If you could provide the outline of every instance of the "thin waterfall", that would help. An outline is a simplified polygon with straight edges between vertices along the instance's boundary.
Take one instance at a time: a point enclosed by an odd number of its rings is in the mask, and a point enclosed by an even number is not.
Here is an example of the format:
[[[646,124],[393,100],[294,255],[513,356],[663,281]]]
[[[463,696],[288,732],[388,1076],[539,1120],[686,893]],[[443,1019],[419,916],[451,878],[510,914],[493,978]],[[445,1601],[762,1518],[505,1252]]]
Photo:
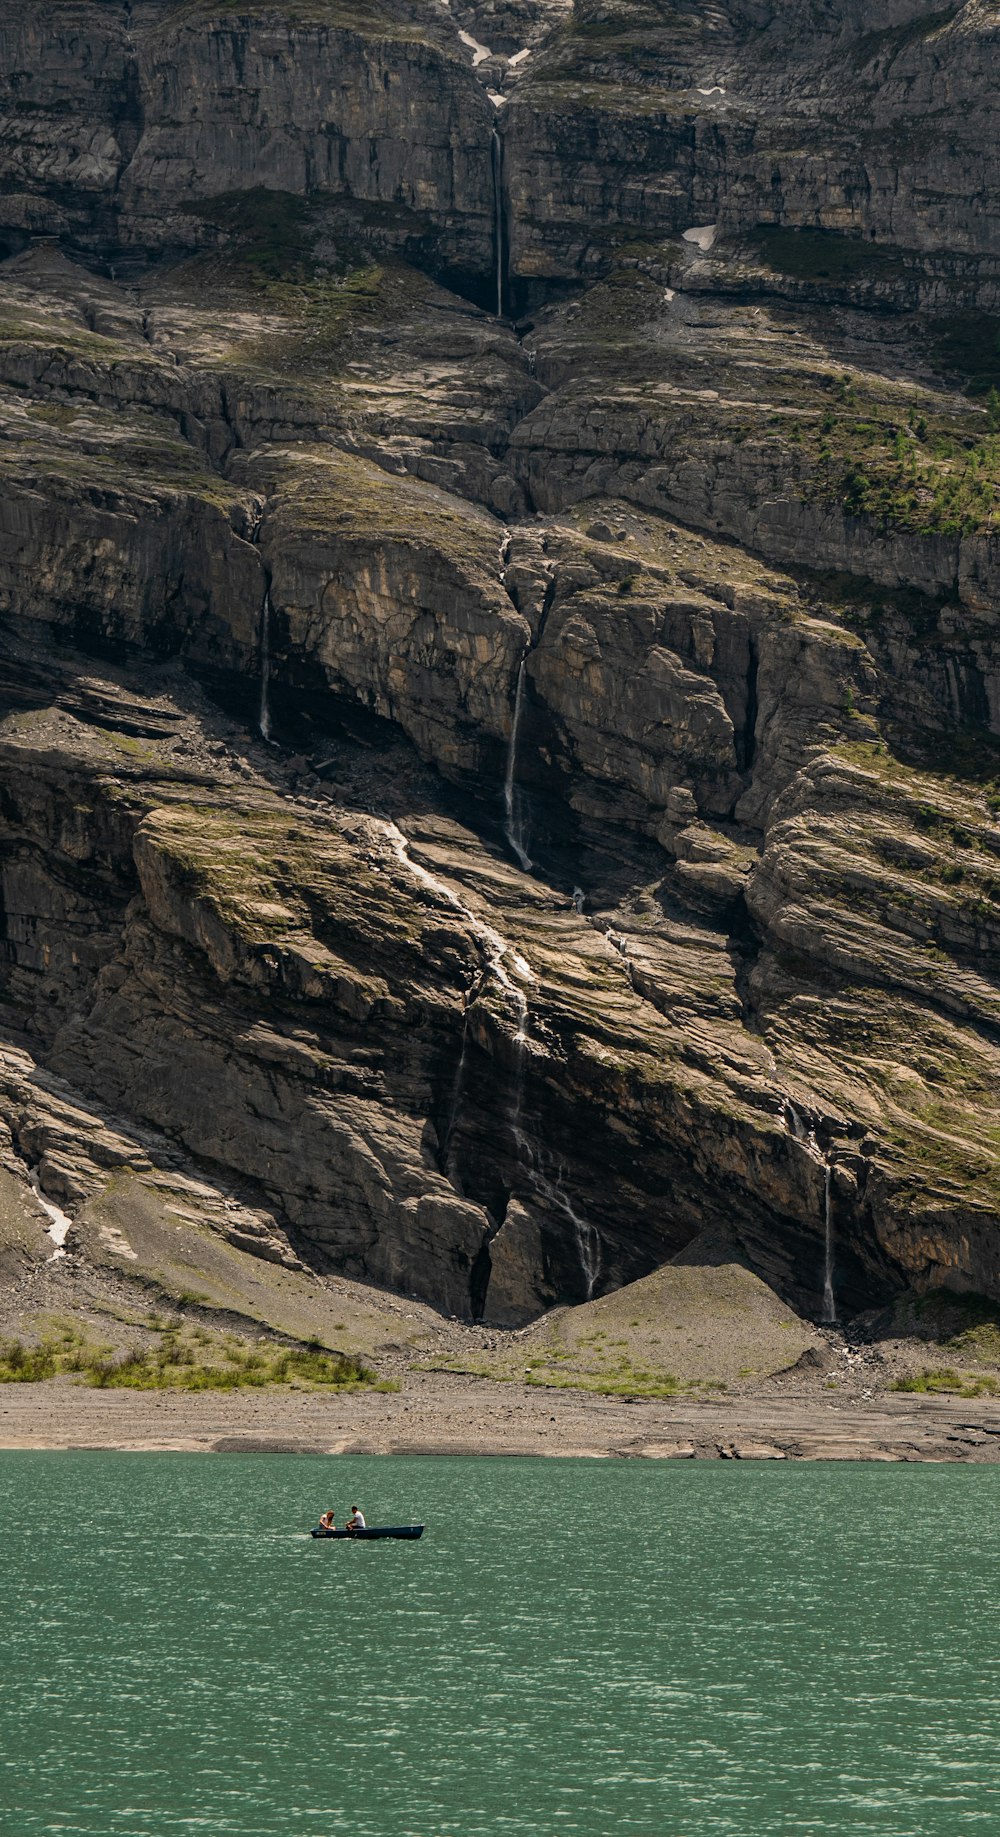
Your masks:
[[[508,746],[504,785],[505,835],[523,870],[530,871],[533,865],[525,846],[527,834],[522,797],[517,788],[516,780],[518,744],[523,711],[526,652],[519,665],[516,683],[511,730]]]
[[[271,608],[270,585],[265,590],[260,617],[259,647],[260,659],[260,682],[259,731],[262,738],[268,743],[271,739],[271,728],[269,694],[270,668],[270,636]]]
[[[451,1149],[460,1116],[465,1081],[469,1024],[468,1004],[464,1012],[460,1050],[444,1136],[441,1146],[441,1166],[446,1175],[452,1163]]]
[[[523,1136],[520,1125],[524,1083],[524,1062],[528,1039],[529,1002],[523,984],[533,983],[535,979],[530,965],[494,928],[480,919],[451,888],[411,857],[407,839],[394,822],[383,820],[383,827],[394,856],[402,867],[429,893],[443,901],[466,920],[483,954],[487,972],[498,983],[518,1018],[513,1039],[515,1051],[515,1085],[509,1126],[519,1150]],[[464,1082],[470,1004],[467,1000],[459,1060],[446,1141],[454,1131]],[[478,999],[482,984],[473,999]]]
[[[610,928],[603,933],[609,946],[614,950],[624,966],[625,973],[630,986],[635,987],[633,967],[630,956],[628,942],[621,934]]]
[[[525,1068],[525,1058],[528,1040],[529,1006],[527,995],[518,985],[513,985],[512,990],[515,999],[518,1022],[513,1039],[515,1058],[514,1092],[510,1113],[510,1128],[519,1161],[530,1155],[530,1144],[521,1124],[524,1094]]]
[[[784,1107],[786,1124],[795,1139],[803,1142],[807,1141],[807,1130],[804,1121],[790,1101],[786,1100]]]
[[[514,1131],[520,1162],[537,1197],[565,1217],[571,1226],[584,1285],[584,1299],[589,1302],[592,1298],[602,1270],[602,1251],[600,1235],[594,1226],[577,1212],[564,1186],[565,1172],[562,1163],[547,1154],[544,1149],[536,1148],[521,1126]]]
[[[592,1300],[595,1288],[601,1272],[601,1239],[595,1227],[577,1218],[574,1213],[578,1251],[586,1286],[586,1301]]]
[[[833,1162],[820,1147],[813,1128],[807,1125],[790,1101],[786,1100],[784,1106],[786,1124],[792,1136],[801,1146],[810,1159],[824,1168],[824,1268],[822,1310],[821,1317],[823,1324],[834,1324],[837,1318],[833,1284],[833,1258],[834,1238],[833,1215]]]
[[[588,1303],[592,1298],[602,1268],[601,1239],[595,1227],[577,1213],[565,1189],[563,1165],[534,1143],[523,1126],[525,1066],[529,1021],[529,1002],[523,990],[516,989],[518,1000],[518,1027],[514,1036],[515,1060],[514,1094],[510,1114],[510,1126],[519,1164],[524,1170],[537,1197],[564,1216],[571,1223]]]
[[[833,1324],[836,1320],[836,1310],[833,1287],[833,1210],[832,1163],[827,1159],[825,1170],[824,1195],[824,1243],[825,1249],[824,1272],[823,1307],[822,1319],[825,1324]]]
[[[267,743],[271,741],[271,727],[269,689],[271,667],[270,650],[271,606],[270,575],[263,563],[264,591],[258,622],[259,684],[258,732]],[[260,537],[263,520],[263,506],[254,514],[249,531],[249,539],[252,546],[259,551]]]
[[[522,988],[513,982],[507,968],[508,964],[522,982],[531,984],[536,980],[530,965],[521,954],[498,933],[495,928],[484,922],[442,881],[410,856],[408,840],[394,822],[382,818],[381,824],[393,854],[399,863],[424,889],[443,901],[466,920],[482,952],[487,967],[508,996],[515,1001],[519,1013],[518,1038],[522,1043],[526,1037],[527,1000]]]
[[[498,983],[516,1019],[512,1042],[514,1053],[513,1089],[507,1121],[518,1161],[536,1195],[571,1223],[588,1302],[592,1297],[602,1269],[601,1238],[595,1227],[577,1213],[565,1189],[563,1165],[535,1146],[523,1123],[526,1066],[530,1045],[530,1006],[527,988],[536,980],[529,962],[491,926],[483,922],[453,890],[411,857],[407,838],[393,821],[382,819],[382,826],[395,859],[425,890],[463,916],[482,950],[487,972]],[[460,1053],[445,1141],[444,1156],[457,1124],[464,1084],[469,1012],[479,994],[478,989],[472,1001],[467,1002]]]
[[[494,195],[494,229],[496,296],[496,317],[503,318],[504,240],[503,177],[503,144],[498,129],[494,125],[491,135],[491,159]]]

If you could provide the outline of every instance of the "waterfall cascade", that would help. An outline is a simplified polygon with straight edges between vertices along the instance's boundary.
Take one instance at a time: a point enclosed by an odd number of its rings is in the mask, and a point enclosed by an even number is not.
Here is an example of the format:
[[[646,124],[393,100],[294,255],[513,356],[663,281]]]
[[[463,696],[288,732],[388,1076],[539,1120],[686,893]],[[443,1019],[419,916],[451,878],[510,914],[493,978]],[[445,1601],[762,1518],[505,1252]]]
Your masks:
[[[270,670],[270,634],[271,612],[270,585],[265,590],[260,617],[259,646],[260,678],[260,693],[258,726],[261,737],[266,741],[271,741],[271,729],[269,692]]]
[[[626,976],[630,986],[634,987],[634,974],[627,940],[619,933],[609,928],[603,932],[607,943],[615,952],[621,960],[624,966]]]
[[[601,1272],[601,1239],[595,1227],[577,1213],[564,1187],[565,1171],[560,1163],[535,1144],[523,1126],[523,1116],[526,1062],[529,1049],[530,1002],[525,985],[533,985],[536,977],[525,959],[491,926],[485,923],[445,884],[410,856],[406,838],[394,822],[384,821],[383,828],[396,859],[417,882],[465,918],[483,952],[487,971],[500,985],[517,1021],[512,1040],[515,1056],[513,1090],[508,1124],[518,1160],[537,1196],[571,1223],[584,1280],[586,1300],[591,1300]],[[466,1008],[461,1045],[445,1142],[445,1152],[458,1124],[464,1083],[470,1002]]]
[[[521,982],[535,983],[534,973],[524,957],[490,925],[484,922],[449,887],[410,856],[407,839],[394,822],[383,820],[382,826],[396,859],[414,879],[428,891],[443,900],[467,921],[483,953],[487,968],[511,999],[519,1015],[518,1037],[523,1039],[527,1008],[527,998],[518,982],[513,981],[507,967],[508,963]]]
[[[823,1322],[832,1325],[836,1320],[836,1309],[833,1288],[833,1218],[832,1163],[827,1159],[825,1167],[824,1190],[824,1259]]]
[[[821,1319],[824,1324],[834,1324],[837,1318],[833,1284],[834,1263],[833,1176],[833,1162],[820,1147],[813,1129],[807,1125],[790,1101],[786,1100],[784,1106],[785,1122],[793,1138],[802,1145],[804,1152],[824,1170],[824,1266],[822,1312]]]
[[[527,833],[523,795],[519,792],[516,781],[518,745],[523,711],[526,658],[527,652],[520,661],[516,682],[512,722],[508,748],[504,784],[505,836],[522,869],[527,872],[534,866],[526,850]]]
[[[271,611],[270,576],[265,567],[264,572],[265,587],[258,620],[258,656],[259,680],[258,732],[265,741],[271,742],[271,730],[269,690],[271,664],[270,659]],[[259,549],[260,536],[264,510],[260,508],[255,515],[249,533],[249,538],[253,547]]]
[[[518,1028],[513,1039],[516,1053],[515,1090],[510,1119],[511,1133],[518,1159],[535,1194],[551,1208],[566,1218],[572,1227],[585,1287],[585,1300],[591,1300],[601,1272],[601,1240],[596,1228],[577,1213],[565,1188],[565,1170],[562,1164],[534,1141],[523,1126],[524,1073],[530,1011],[527,998],[522,989]]]
[[[494,195],[494,236],[496,292],[496,317],[502,319],[504,302],[504,215],[503,200],[503,144],[498,128],[494,126],[491,133],[491,159]]]
[[[600,1236],[595,1227],[585,1222],[576,1220],[577,1234],[577,1246],[586,1285],[586,1300],[591,1301],[601,1273],[602,1261]]]
[[[462,1029],[460,1049],[449,1111],[441,1146],[441,1170],[448,1174],[452,1162],[451,1148],[460,1116],[464,1093],[468,1040],[468,1003],[466,1003]]]

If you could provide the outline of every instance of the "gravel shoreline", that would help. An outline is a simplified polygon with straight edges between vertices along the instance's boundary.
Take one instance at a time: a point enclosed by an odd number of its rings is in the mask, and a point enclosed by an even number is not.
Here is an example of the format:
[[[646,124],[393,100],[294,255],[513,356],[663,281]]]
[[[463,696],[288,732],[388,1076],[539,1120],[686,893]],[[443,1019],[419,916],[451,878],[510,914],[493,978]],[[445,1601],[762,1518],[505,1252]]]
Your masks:
[[[271,1451],[342,1454],[527,1455],[638,1458],[836,1459],[1000,1463],[1000,1400],[884,1393],[872,1401],[788,1395],[720,1400],[636,1400],[499,1383],[441,1373],[411,1373],[401,1393],[241,1392],[176,1393],[90,1390],[67,1381],[5,1386],[0,1397],[0,1449],[234,1452]]]

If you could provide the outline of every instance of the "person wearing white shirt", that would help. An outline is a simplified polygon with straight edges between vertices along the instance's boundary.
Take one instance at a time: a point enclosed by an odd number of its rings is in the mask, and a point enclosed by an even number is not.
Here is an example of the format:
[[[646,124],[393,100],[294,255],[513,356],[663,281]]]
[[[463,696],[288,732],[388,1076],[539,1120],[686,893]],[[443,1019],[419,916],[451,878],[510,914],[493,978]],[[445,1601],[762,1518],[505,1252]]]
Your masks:
[[[350,1509],[351,1515],[347,1522],[346,1530],[351,1531],[365,1530],[366,1526],[365,1516],[357,1505],[352,1505]]]

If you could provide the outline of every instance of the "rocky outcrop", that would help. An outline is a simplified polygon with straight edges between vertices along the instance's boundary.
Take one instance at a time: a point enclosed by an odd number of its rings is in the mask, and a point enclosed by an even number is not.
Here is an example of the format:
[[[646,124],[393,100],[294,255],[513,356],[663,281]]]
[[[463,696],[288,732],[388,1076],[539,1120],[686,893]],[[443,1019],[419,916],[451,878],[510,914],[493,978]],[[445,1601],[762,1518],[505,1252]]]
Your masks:
[[[576,6],[570,27],[532,65],[510,104],[507,132],[513,266],[524,283],[597,269],[629,238],[649,243],[696,230],[712,235],[763,225],[823,229],[946,260],[942,272],[959,274],[966,255],[981,260],[984,285],[996,294],[997,222],[977,203],[997,188],[991,71],[998,27],[991,7],[970,4],[930,9],[914,0],[863,8],[831,0],[805,17],[787,8],[736,4],[659,17],[647,7],[617,9],[613,21],[597,7]]]
[[[1000,244],[985,200],[997,189],[991,77],[997,28],[992,9],[976,0],[930,11],[917,0],[883,0],[875,10],[829,0],[804,19],[784,8],[733,4],[680,15],[625,5],[610,18],[598,8],[538,4],[487,14],[421,0],[378,0],[332,15],[310,4],[234,10],[171,0],[138,0],[121,10],[96,5],[6,8],[0,17],[0,65],[7,74],[0,128],[4,225],[12,249],[31,234],[57,235],[126,264],[151,251],[196,248],[249,228],[272,266],[303,253],[338,224],[376,241],[487,294],[496,259],[492,138],[496,103],[503,103],[505,244],[513,277],[523,286],[603,269],[629,239],[652,243],[696,229],[820,228],[945,261],[943,279],[970,260],[994,295]]]
[[[358,6],[328,19],[314,7],[275,7],[256,14],[162,0],[138,0],[135,5],[8,9],[0,22],[0,62],[7,75],[0,143],[6,178],[2,221],[14,238],[29,232],[72,238],[120,260],[156,250],[194,248],[255,217],[238,203],[239,195],[258,195],[258,234],[280,254],[308,249],[307,209],[279,204],[268,214],[259,194],[282,194],[323,207],[348,203],[356,226],[369,224],[436,265],[474,275],[489,270],[493,210],[489,140],[493,107],[460,56],[461,44],[434,7]]]
[[[397,721],[424,754],[453,776],[498,764],[509,720],[508,709],[517,663],[530,635],[503,588],[502,533],[493,517],[434,488],[387,476],[377,465],[331,450],[301,449],[294,462],[275,476],[267,459],[250,474],[260,485],[267,478],[267,516],[261,531],[261,548],[270,572],[273,664],[295,680],[316,680],[317,668],[333,694],[347,694],[386,719]]]

